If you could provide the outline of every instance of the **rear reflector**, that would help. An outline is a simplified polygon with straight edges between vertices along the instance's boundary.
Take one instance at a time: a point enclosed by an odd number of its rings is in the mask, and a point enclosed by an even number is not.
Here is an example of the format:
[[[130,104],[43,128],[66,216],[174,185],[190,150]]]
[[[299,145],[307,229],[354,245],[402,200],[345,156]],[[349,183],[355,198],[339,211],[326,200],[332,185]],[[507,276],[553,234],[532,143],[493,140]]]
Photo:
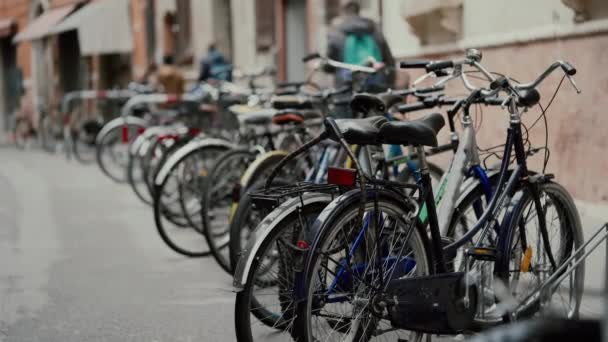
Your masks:
[[[307,241],[303,240],[298,240],[296,244],[297,247],[301,249],[306,250],[309,248],[309,245]]]
[[[329,167],[328,170],[328,183],[350,187],[354,186],[356,183],[357,173],[355,169],[349,169]]]
[[[128,143],[129,141],[129,126],[126,124],[122,126],[122,142],[124,143]]]

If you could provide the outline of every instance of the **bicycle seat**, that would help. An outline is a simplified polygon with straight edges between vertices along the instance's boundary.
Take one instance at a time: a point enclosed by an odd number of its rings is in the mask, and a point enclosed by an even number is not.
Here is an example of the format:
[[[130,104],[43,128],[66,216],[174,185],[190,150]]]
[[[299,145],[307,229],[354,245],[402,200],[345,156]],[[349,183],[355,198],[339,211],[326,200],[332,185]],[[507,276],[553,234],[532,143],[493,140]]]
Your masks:
[[[377,144],[379,140],[379,129],[381,125],[387,122],[386,118],[382,116],[374,116],[369,118],[359,119],[337,119],[335,122],[343,137],[347,143],[352,144],[364,145]],[[340,140],[333,134],[334,130],[326,126],[326,130],[329,134],[329,138],[336,141]]]
[[[295,95],[282,95],[280,96],[275,96],[271,99],[271,103],[274,109],[313,109],[313,104],[309,98],[303,96]]]
[[[295,111],[289,110],[283,110],[285,111],[280,111],[275,114],[272,118],[272,123],[278,125],[295,124],[299,124],[304,123],[305,119],[303,114]]]
[[[238,117],[240,118],[245,125],[268,125],[271,123],[276,112],[275,110],[260,110],[262,111],[251,112],[253,113],[245,114]]]
[[[422,118],[408,121],[397,121],[387,122],[382,125],[378,131],[383,143],[390,144],[408,145],[429,146],[437,146],[438,144],[436,135],[445,124],[445,121],[442,115],[438,113],[432,113]]]
[[[281,110],[276,112],[272,119],[273,123],[278,125],[289,124],[300,124],[310,120],[321,119],[324,117],[320,112],[312,110],[303,110],[297,111],[290,109],[286,110]]]
[[[360,94],[355,94],[350,102],[350,106],[353,112],[367,113],[374,112],[384,113],[388,109],[394,105],[398,103],[403,102],[404,98],[403,96],[389,93],[385,93],[377,95],[366,93],[358,93]]]

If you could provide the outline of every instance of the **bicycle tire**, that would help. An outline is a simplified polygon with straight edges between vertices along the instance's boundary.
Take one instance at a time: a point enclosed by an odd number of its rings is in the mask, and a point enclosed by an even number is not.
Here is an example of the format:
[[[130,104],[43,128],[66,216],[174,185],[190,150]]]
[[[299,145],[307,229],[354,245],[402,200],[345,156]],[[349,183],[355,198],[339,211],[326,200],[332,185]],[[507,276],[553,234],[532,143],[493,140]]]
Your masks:
[[[264,276],[267,272],[257,272],[260,267],[269,267],[262,264],[273,251],[279,236],[290,234],[287,228],[311,218],[315,219],[329,202],[329,197],[327,202],[315,202],[307,204],[292,212],[278,222],[275,222],[274,227],[265,237],[255,255],[243,289],[237,293],[235,305],[235,327],[238,342],[254,342],[254,334],[252,330],[251,314],[265,326],[271,328],[271,333],[278,334],[277,330],[287,330],[286,333],[291,334],[289,330],[292,321],[295,317],[293,311],[293,295],[288,295],[294,283],[286,281],[292,275],[285,275],[285,279],[277,282],[279,304],[277,308],[278,313],[273,312],[268,306],[263,306],[254,293],[255,287],[260,285],[261,280],[256,279],[256,275]],[[279,260],[277,276],[294,271],[292,264],[285,260],[288,256],[286,251],[279,255]],[[270,285],[264,285],[266,290]],[[259,337],[264,341],[264,337]],[[272,280],[264,280],[269,282]]]
[[[168,224],[162,222],[165,217],[165,204],[160,200],[163,194],[172,174],[184,161],[197,156],[208,157],[202,153],[209,152],[209,155],[220,153],[230,148],[226,145],[210,144],[195,149],[183,155],[179,155],[177,160],[172,161],[172,165],[163,165],[163,169],[167,167],[167,173],[163,175],[161,181],[155,180],[155,190],[153,196],[154,221],[158,232],[161,238],[171,249],[180,254],[191,257],[200,257],[209,255],[208,246],[201,246],[206,248],[202,248],[193,252],[192,248],[180,246],[181,243],[174,241],[170,236]],[[177,227],[183,232],[187,232],[192,233],[184,240],[190,240],[194,239],[194,246],[202,245],[206,245],[203,234],[199,231],[188,227]],[[177,155],[173,153],[173,158]]]
[[[511,259],[512,254],[517,244],[517,237],[522,235],[522,229],[528,230],[528,223],[537,220],[530,220],[527,215],[524,220],[526,224],[525,228],[521,224],[526,207],[531,203],[538,218],[538,207],[533,203],[537,201],[529,188],[525,188],[520,192],[521,199],[504,218],[498,244],[498,249],[500,257],[497,261],[497,275],[510,290],[515,278],[511,273],[517,273],[517,282],[522,273],[535,273],[529,271],[536,259],[532,252],[528,258],[526,254],[527,250],[522,253],[522,260],[519,264],[519,271],[512,270]],[[584,242],[583,231],[578,211],[570,194],[560,184],[550,181],[531,186],[538,186],[538,194],[547,194],[545,205],[550,202],[556,208],[555,212],[560,222],[560,230],[564,243],[564,249],[560,250],[559,257],[556,261],[557,268],[572,254],[574,250],[580,248]],[[574,285],[569,295],[575,304],[567,314],[567,318],[572,319],[578,318],[578,312],[582,298],[585,268],[584,263],[580,263],[575,270],[573,279]],[[521,317],[525,318],[536,314],[540,308],[540,301],[537,299],[521,308],[520,307]],[[542,236],[538,242],[547,253],[547,249]],[[547,216],[547,205],[543,209],[543,216]],[[510,314],[503,318],[508,321],[512,318]],[[529,246],[530,250],[534,250]],[[528,266],[524,266],[527,262]]]
[[[359,190],[354,190],[335,200],[322,211],[313,229],[317,234],[307,253],[304,270],[302,287],[306,297],[301,299],[296,308],[297,312],[294,335],[299,337],[298,341],[314,341],[318,340],[316,336],[312,336],[312,318],[313,303],[311,287],[314,286],[313,279],[317,271],[315,266],[321,262],[320,256],[324,254],[322,247],[332,236],[341,232],[347,234],[337,225],[342,222],[348,222],[358,216],[361,194]],[[417,246],[416,267],[421,273],[416,275],[426,275],[434,273],[433,268],[434,263],[427,233],[418,219],[411,226],[413,230],[412,235]],[[378,202],[378,207],[382,212],[392,211],[395,218],[406,217],[407,211],[403,206],[403,201],[394,194],[384,190],[378,190],[373,194],[367,193],[368,199],[365,204],[366,211],[374,208],[374,197]],[[352,323],[339,321],[333,323],[324,317],[331,330],[343,332]],[[362,333],[358,329],[355,333],[355,340],[367,340],[361,334],[374,334],[373,330],[368,332],[367,325]],[[419,333],[415,340],[420,341],[423,336]],[[321,309],[315,308],[314,310],[319,313]]]
[[[118,183],[125,183],[127,179],[126,169],[127,165],[127,161],[119,161],[117,166],[117,172],[110,171],[110,167],[106,154],[111,153],[110,149],[110,145],[115,143],[118,140],[122,140],[123,127],[126,125],[128,132],[128,141],[124,142],[120,141],[121,149],[127,149],[127,152],[122,152],[119,154],[128,154],[128,148],[131,142],[133,142],[140,130],[145,129],[145,126],[141,124],[133,122],[127,122],[127,123],[113,127],[102,136],[99,136],[96,140],[96,159],[99,166],[103,173],[111,179]],[[115,158],[110,155],[110,159]],[[124,163],[124,166],[119,164]]]
[[[235,207],[231,202],[235,191],[237,191],[240,179],[246,168],[253,160],[257,154],[249,149],[235,149],[218,156],[217,161],[210,171],[209,176],[206,178],[201,210],[202,228],[208,245],[214,258],[223,270],[232,275],[232,269],[228,249],[229,249],[230,229],[230,219]],[[227,217],[227,222],[218,222],[218,215],[214,206],[220,203],[222,198],[228,198],[229,201]],[[214,225],[221,225],[225,224],[225,232],[213,228]],[[213,190],[223,182],[227,182],[225,188]],[[231,178],[227,179],[230,174],[236,175],[236,179]],[[237,162],[238,167],[234,168],[234,162]],[[211,210],[215,212],[211,216]],[[223,191],[221,194],[217,191]]]

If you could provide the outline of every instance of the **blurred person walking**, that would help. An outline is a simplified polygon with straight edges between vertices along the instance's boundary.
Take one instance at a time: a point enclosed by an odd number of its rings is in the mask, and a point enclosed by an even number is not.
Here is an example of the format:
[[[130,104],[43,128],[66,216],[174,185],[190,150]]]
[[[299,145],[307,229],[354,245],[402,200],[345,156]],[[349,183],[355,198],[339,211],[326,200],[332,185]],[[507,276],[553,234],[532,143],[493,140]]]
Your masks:
[[[368,83],[369,89],[365,90],[378,92],[394,86],[395,76],[394,66],[395,61],[387,42],[381,30],[373,20],[360,16],[361,7],[357,1],[345,1],[342,7],[342,13],[332,24],[328,37],[327,56],[332,59],[351,64],[363,65],[373,63],[376,68],[383,65],[390,66],[385,71],[373,77]],[[328,69],[335,74],[336,87],[350,81],[351,76],[349,71]]]
[[[185,87],[185,82],[184,77],[181,71],[174,65],[173,56],[168,55],[163,57],[163,64],[158,67],[157,77],[159,85],[162,87],[162,91],[169,94],[183,94]]]
[[[232,81],[232,66],[222,53],[216,47],[215,43],[209,44],[207,55],[200,61],[200,71],[198,79],[199,82],[203,82],[211,80],[215,80]]]

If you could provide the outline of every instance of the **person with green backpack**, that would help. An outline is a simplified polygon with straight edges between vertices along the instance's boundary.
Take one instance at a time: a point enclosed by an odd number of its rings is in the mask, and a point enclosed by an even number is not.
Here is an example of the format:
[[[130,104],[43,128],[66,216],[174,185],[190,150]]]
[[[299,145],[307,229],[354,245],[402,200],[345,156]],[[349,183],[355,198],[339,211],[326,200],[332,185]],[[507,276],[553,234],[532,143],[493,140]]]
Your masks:
[[[342,15],[337,18],[328,35],[328,43],[327,54],[328,58],[346,63],[360,65],[369,65],[371,61],[375,66],[382,65],[389,66],[369,79],[364,90],[368,92],[380,92],[394,86],[395,81],[394,58],[381,30],[373,20],[360,16],[360,4],[355,1],[346,1],[342,7]],[[352,75],[348,70],[331,69],[325,70],[334,73],[336,88],[351,81]]]

